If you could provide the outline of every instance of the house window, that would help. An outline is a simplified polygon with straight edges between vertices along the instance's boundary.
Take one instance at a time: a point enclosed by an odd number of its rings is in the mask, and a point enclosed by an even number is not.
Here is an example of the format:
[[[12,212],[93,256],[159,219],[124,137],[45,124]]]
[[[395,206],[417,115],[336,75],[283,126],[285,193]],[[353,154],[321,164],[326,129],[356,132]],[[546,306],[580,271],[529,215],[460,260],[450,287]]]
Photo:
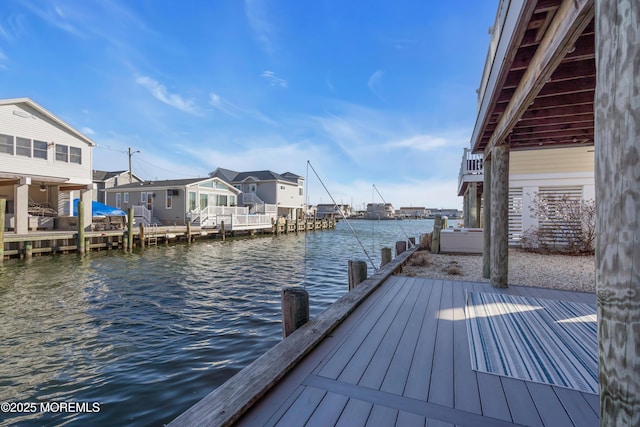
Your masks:
[[[13,136],[8,135],[0,134],[0,153],[5,153],[13,155],[14,153],[14,145]]]
[[[224,184],[217,182],[215,184],[215,188],[217,189],[226,190],[227,188],[228,187]]]
[[[65,145],[56,145],[55,148],[55,160],[57,161],[68,162],[68,149],[69,147]]]
[[[82,164],[82,157],[81,148],[75,147],[70,147],[70,161],[71,163]]]
[[[16,155],[31,157],[31,140],[26,138],[18,137],[16,137]]]
[[[236,196],[234,195],[230,195],[229,198],[230,206],[236,206]]]
[[[173,198],[171,190],[167,190],[166,193],[166,207],[167,209],[171,209],[172,207],[172,200]]]
[[[227,196],[225,195],[217,195],[217,206],[227,206]]]
[[[196,192],[189,192],[189,211],[191,211],[196,210],[197,206],[197,196]]]
[[[280,188],[280,190],[285,190],[285,186],[283,185],[281,185]]]
[[[47,152],[48,146],[47,142],[43,141],[35,140],[33,142],[33,157],[36,158],[45,159],[45,161],[48,157]]]
[[[207,208],[208,206],[208,194],[200,194],[200,208],[201,210]]]
[[[127,204],[129,203],[129,193],[127,192],[125,193],[124,194],[124,203]]]
[[[145,192],[141,192],[141,197],[140,201],[144,203],[148,202],[147,201],[147,193]],[[117,184],[116,185],[117,187]]]
[[[303,188],[299,188],[299,196],[303,196],[304,195]]]
[[[117,208],[121,208],[122,200],[122,194],[120,193],[116,193],[116,206]]]

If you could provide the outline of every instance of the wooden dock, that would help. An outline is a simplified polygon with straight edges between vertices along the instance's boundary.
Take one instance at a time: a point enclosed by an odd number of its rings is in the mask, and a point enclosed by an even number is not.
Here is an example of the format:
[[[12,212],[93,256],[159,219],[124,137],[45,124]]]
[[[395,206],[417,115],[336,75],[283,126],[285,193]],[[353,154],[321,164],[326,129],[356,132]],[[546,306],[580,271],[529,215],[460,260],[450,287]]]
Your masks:
[[[192,242],[198,239],[214,239],[247,235],[266,234],[280,234],[306,232],[326,230],[335,228],[336,220],[324,219],[311,219],[307,221],[277,221],[269,228],[261,228],[253,229],[249,227],[238,230],[231,229],[193,226],[162,226],[146,227],[142,229],[137,225],[132,228],[132,241],[133,247],[139,247],[151,244],[167,244],[171,242],[184,241]],[[0,261],[6,258],[27,258],[47,254],[66,253],[78,251],[78,231],[36,230],[27,233],[17,234],[6,232],[0,233]],[[128,229],[92,231],[84,231],[84,251],[98,250],[127,249]]]
[[[298,361],[283,377],[264,392],[260,392],[260,377],[269,373],[260,365],[283,362],[276,349],[282,345],[285,351],[291,351],[300,343],[294,343],[314,329],[322,334],[325,319],[315,319],[306,331],[303,327],[175,420],[171,425],[229,425],[233,423],[244,426],[551,426],[599,426],[599,396],[559,387],[480,372],[472,370],[464,309],[466,291],[497,292],[515,295],[595,304],[595,294],[513,286],[505,290],[494,289],[487,283],[447,281],[397,276],[391,276],[378,286],[366,285],[370,294],[305,356]],[[244,377],[249,377],[248,390],[256,396],[243,408],[239,396],[248,391],[237,389]],[[336,311],[330,307],[322,316],[336,319]]]

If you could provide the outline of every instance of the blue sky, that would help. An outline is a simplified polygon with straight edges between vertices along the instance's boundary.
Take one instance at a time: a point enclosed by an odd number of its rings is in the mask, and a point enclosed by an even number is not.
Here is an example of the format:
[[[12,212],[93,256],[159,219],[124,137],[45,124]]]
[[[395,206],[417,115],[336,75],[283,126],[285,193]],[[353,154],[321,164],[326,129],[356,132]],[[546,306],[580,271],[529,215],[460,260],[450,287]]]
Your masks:
[[[478,88],[490,39],[488,31],[495,17],[499,0],[455,0],[444,2],[424,0],[365,1],[325,0],[320,1],[288,0],[2,0],[0,7],[0,98],[29,97],[98,143],[94,151],[93,169],[116,170],[128,169],[127,147],[140,152],[133,155],[133,171],[144,179],[203,177],[218,167],[241,171],[269,169],[281,173],[289,171],[308,178],[309,203],[330,203],[330,198],[306,163],[308,159],[337,202],[356,205],[384,200],[399,206],[461,207],[462,199],[456,196],[458,171],[463,150],[468,144],[476,117]]]

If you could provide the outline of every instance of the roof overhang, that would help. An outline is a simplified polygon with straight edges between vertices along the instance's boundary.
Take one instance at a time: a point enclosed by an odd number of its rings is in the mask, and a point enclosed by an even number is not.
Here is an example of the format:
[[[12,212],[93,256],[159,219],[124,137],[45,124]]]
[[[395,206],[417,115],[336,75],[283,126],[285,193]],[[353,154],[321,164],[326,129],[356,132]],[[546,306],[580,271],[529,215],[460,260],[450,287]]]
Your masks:
[[[483,85],[485,87],[471,141],[472,151],[487,157],[494,146],[507,143],[511,150],[550,148],[565,146],[593,145],[594,135],[593,103],[595,91],[595,73],[594,0],[502,0],[501,10],[507,10],[505,17],[501,22],[502,28],[492,65]]]

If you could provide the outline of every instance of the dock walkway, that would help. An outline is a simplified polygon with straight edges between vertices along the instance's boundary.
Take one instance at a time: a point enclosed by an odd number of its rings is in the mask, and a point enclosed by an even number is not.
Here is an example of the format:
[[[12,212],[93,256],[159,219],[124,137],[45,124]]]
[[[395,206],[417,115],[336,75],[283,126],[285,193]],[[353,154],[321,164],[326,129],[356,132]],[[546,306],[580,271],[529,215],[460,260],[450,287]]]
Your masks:
[[[537,426],[595,426],[599,424],[599,396],[569,389],[489,374],[472,370],[464,309],[466,291],[499,292],[529,297],[553,299],[595,304],[595,295],[591,294],[514,286],[502,291],[483,283],[459,282],[392,276],[327,338],[239,421],[238,425],[293,426],[506,426],[516,425]]]
[[[391,276],[381,285],[312,351],[238,420],[236,425],[249,426],[463,426],[597,426],[599,422],[599,397],[594,394],[472,370],[464,309],[466,291],[503,293],[511,295],[595,304],[595,294],[513,286],[504,290],[495,289],[486,283],[448,281],[398,276]],[[193,423],[207,422],[200,418]]]

